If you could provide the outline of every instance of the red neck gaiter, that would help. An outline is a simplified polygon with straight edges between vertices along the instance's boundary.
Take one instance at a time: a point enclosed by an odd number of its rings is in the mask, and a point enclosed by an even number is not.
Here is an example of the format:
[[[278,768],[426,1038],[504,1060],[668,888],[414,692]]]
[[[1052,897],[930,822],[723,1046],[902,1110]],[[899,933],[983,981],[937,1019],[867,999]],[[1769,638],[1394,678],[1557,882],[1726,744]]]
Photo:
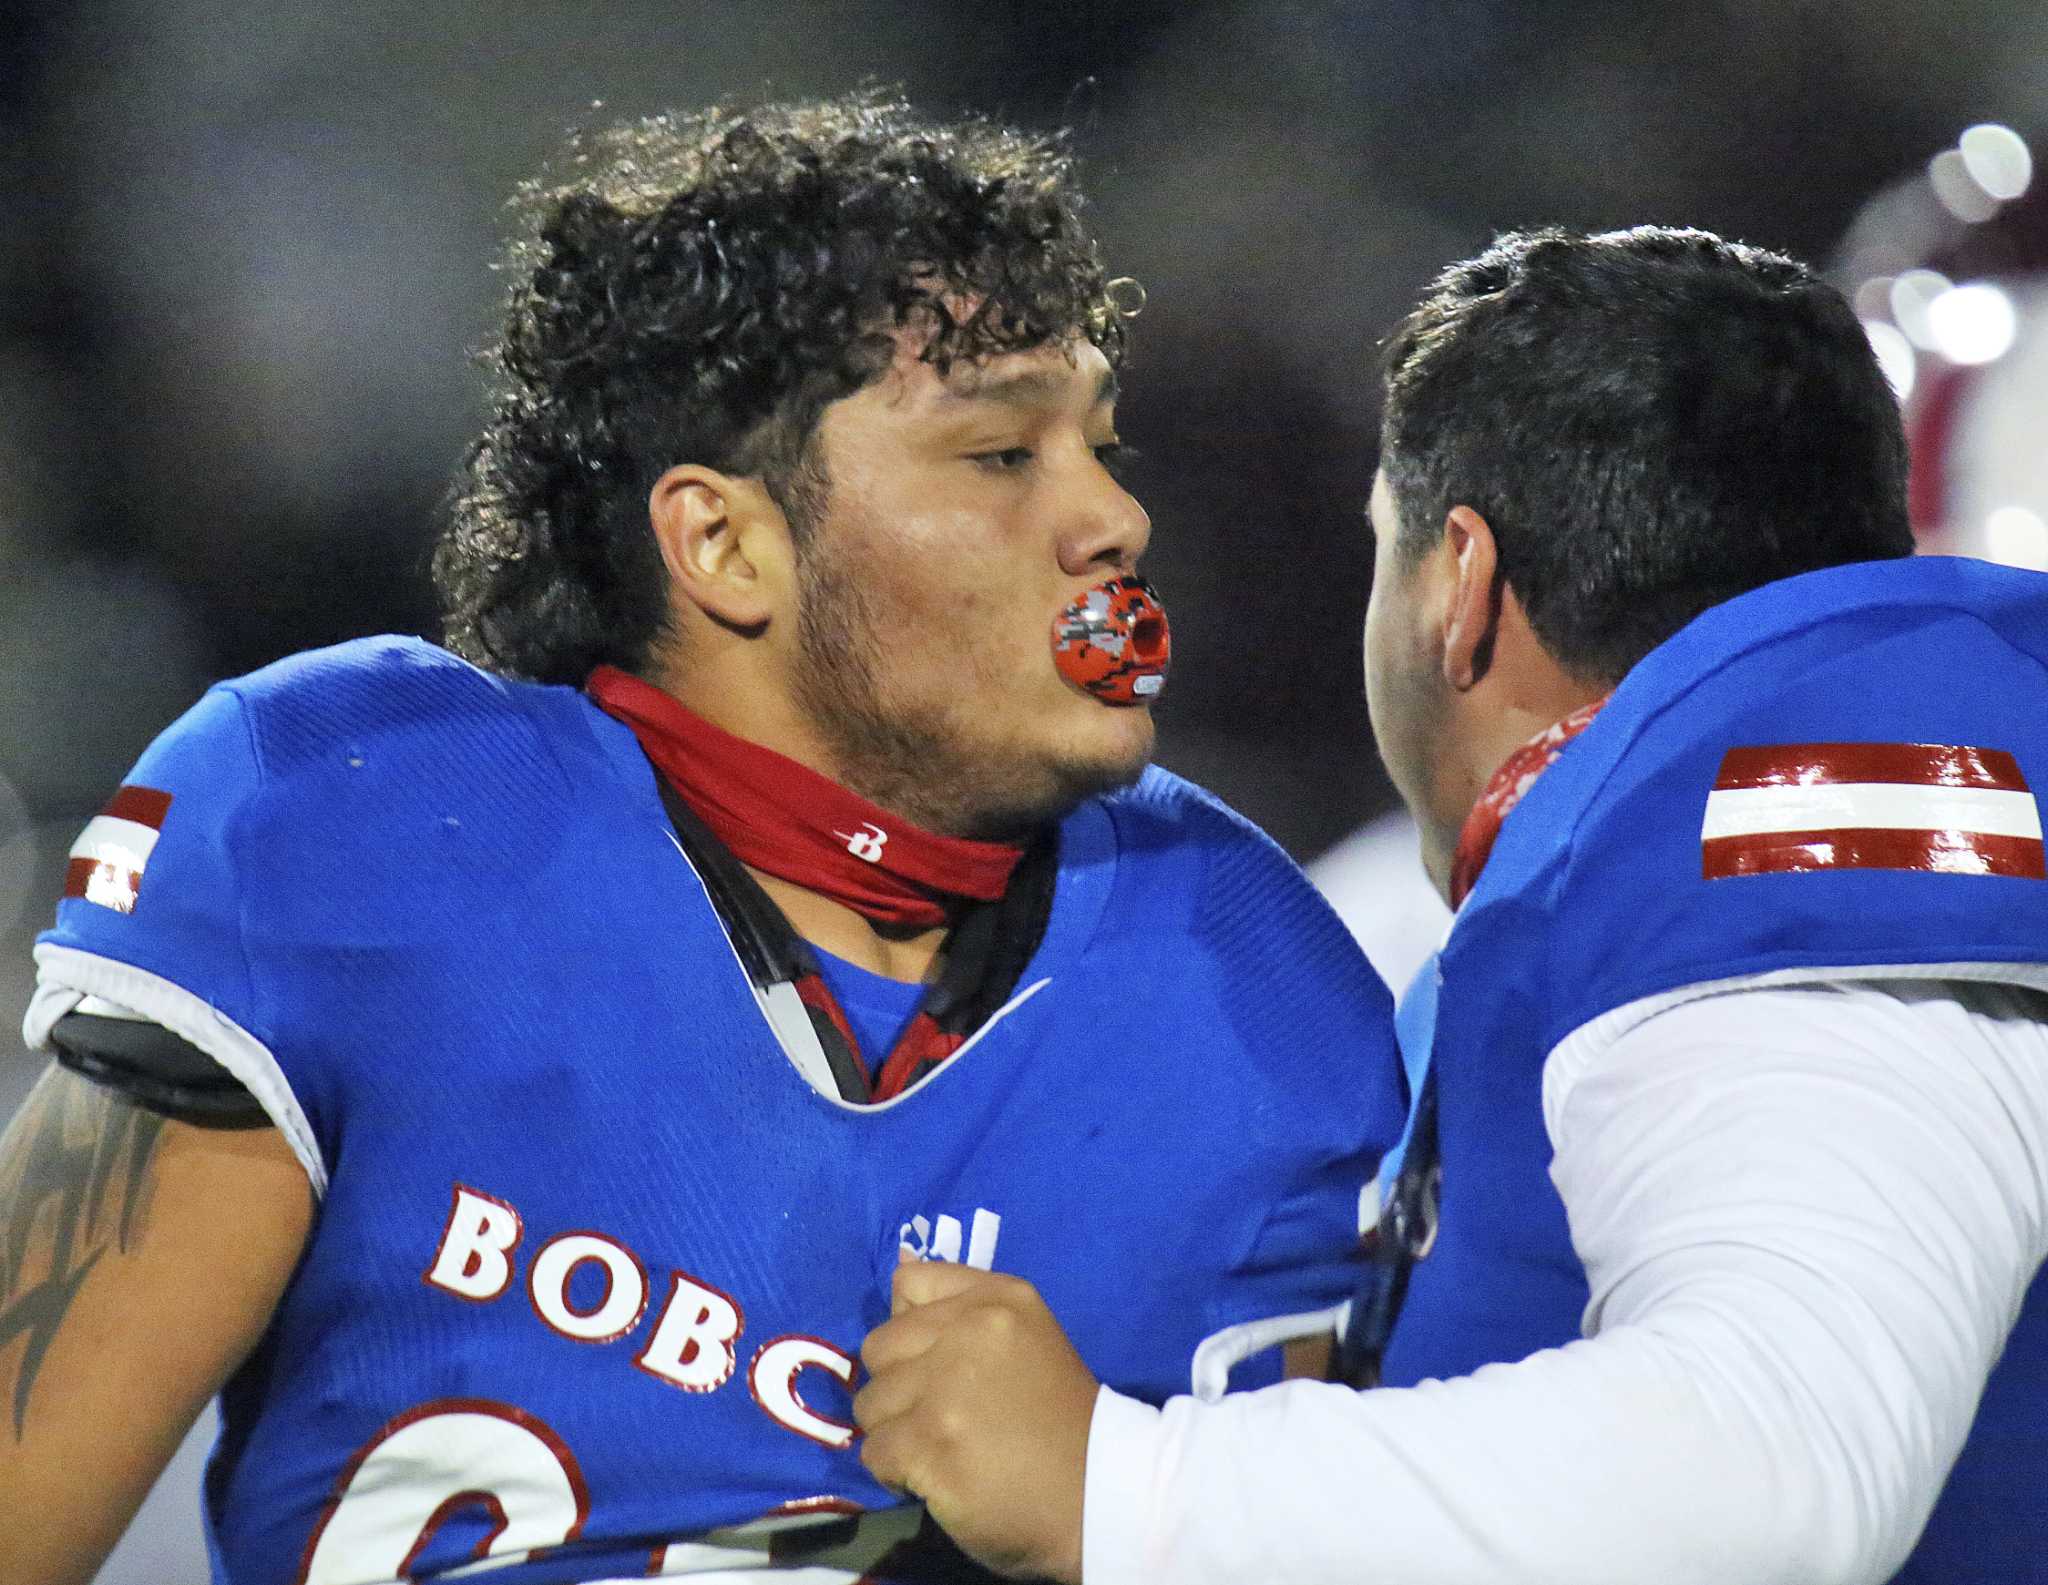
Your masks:
[[[612,666],[599,666],[587,680],[586,691],[598,706],[631,728],[649,759],[717,838],[745,865],[841,902],[876,923],[928,927],[944,924],[953,901],[1000,899],[1023,852],[1021,847],[943,836],[911,824],[786,756],[726,732],[688,710],[665,692]]]
[[[1453,909],[1459,908],[1476,883],[1497,840],[1505,819],[1538,778],[1559,758],[1565,746],[1588,728],[1611,694],[1584,705],[1535,736],[1511,753],[1492,777],[1464,821],[1458,841],[1451,878],[1450,902]]]

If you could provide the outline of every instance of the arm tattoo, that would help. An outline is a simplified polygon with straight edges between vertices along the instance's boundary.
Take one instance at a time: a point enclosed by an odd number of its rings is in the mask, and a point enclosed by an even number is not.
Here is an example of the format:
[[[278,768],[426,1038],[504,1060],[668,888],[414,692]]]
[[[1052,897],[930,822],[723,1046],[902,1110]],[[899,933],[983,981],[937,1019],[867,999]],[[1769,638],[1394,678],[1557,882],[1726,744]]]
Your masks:
[[[53,1069],[42,1078],[0,1142],[0,1352],[27,1338],[13,1392],[12,1414],[16,1439],[22,1439],[31,1390],[44,1358],[86,1277],[110,1246],[127,1252],[146,1221],[153,1157],[165,1119],[132,1105],[113,1092]]]

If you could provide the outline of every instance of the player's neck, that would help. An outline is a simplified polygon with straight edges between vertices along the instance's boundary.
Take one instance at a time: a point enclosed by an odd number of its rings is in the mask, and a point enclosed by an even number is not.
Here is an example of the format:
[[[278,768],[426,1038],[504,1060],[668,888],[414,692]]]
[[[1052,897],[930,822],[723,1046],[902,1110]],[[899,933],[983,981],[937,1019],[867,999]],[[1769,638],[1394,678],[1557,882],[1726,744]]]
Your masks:
[[[848,784],[844,772],[818,732],[790,698],[762,682],[749,668],[697,666],[659,669],[646,678],[689,711],[730,734],[770,750],[844,786]]]
[[[721,664],[669,665],[649,679],[689,710],[731,734],[768,748],[844,785],[842,771],[800,711],[776,689],[765,685],[752,669],[725,655]],[[949,929],[880,925],[834,898],[752,868],[749,870],[801,938],[841,959],[888,978],[915,983],[928,978]]]
[[[904,982],[928,981],[950,927],[915,928],[879,925],[834,899],[755,869],[748,870],[786,917],[794,931],[808,943],[872,973]]]
[[[1425,866],[1440,895],[1449,898],[1451,868],[1461,831],[1476,802],[1509,757],[1535,737],[1584,706],[1611,693],[1612,684],[1586,682],[1567,671],[1541,649],[1532,632],[1504,624],[1493,665],[1469,690],[1447,695],[1445,729],[1441,737],[1448,751],[1440,761],[1438,788],[1423,838]]]

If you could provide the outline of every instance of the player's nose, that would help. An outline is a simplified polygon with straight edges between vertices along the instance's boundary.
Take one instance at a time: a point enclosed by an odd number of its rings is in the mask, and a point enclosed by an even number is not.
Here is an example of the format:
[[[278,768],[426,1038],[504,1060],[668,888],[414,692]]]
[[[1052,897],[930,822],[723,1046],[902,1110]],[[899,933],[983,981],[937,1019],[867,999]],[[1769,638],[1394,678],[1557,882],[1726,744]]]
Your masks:
[[[1094,477],[1080,487],[1078,497],[1071,505],[1059,537],[1059,561],[1063,571],[1075,577],[1107,571],[1132,571],[1149,542],[1151,522],[1143,506],[1099,464]]]

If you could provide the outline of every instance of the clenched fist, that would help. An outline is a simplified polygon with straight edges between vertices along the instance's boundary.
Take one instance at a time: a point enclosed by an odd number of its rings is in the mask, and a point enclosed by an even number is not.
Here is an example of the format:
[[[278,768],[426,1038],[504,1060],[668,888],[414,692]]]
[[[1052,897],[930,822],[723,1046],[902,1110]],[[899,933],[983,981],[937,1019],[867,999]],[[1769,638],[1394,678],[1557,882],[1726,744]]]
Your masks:
[[[860,1457],[879,1481],[922,1498],[931,1514],[965,1552],[998,1573],[1079,1583],[1081,1577],[1082,1517],[1088,1435],[1098,1386],[1032,1285],[1022,1279],[942,1262],[911,1262],[894,1273],[892,1318],[869,1335],[861,1354],[870,1379],[854,1399],[854,1413],[865,1434]]]

